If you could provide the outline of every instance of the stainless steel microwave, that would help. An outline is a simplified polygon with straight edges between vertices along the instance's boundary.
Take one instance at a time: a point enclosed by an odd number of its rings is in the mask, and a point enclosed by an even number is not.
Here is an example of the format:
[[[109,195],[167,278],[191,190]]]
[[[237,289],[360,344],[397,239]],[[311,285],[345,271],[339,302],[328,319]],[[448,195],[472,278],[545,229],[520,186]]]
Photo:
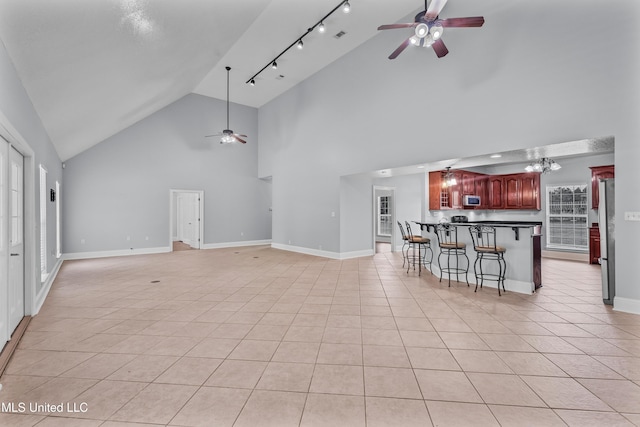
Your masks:
[[[465,195],[463,198],[463,205],[466,206],[480,206],[481,204],[481,200],[480,196],[470,195]]]

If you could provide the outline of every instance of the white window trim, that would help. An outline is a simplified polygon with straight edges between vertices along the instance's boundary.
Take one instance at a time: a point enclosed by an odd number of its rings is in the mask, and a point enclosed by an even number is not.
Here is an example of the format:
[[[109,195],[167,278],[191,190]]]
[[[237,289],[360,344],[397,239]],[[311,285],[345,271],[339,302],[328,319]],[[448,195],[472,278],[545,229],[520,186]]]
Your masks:
[[[60,259],[61,255],[61,214],[60,210],[61,208],[60,195],[61,197],[60,188],[60,183],[56,180],[55,187],[56,185],[55,194],[55,198],[56,220],[56,258]]]
[[[386,197],[390,199],[391,196],[379,196],[377,206],[377,235],[387,237],[392,237],[391,228],[388,233],[384,233],[381,231],[383,227],[382,226],[381,219],[384,217],[388,218],[388,224],[390,224],[390,228],[394,225],[390,222],[392,221],[392,215],[390,212],[389,202],[387,202],[387,209],[389,212],[388,214],[381,214],[381,204],[382,198]]]
[[[588,186],[585,182],[584,184],[562,185],[550,185],[546,186],[546,196],[547,200],[546,207],[546,225],[547,233],[546,244],[548,249],[554,249],[587,252],[588,250],[588,206],[585,205],[586,210],[584,214],[551,214],[551,199],[550,192],[554,189],[564,187],[568,187],[574,189],[577,187],[584,187],[586,192],[588,190]],[[552,236],[551,217],[563,217],[584,218],[586,227],[586,242],[584,246],[567,245],[554,243],[551,242]],[[585,203],[588,203],[588,199],[585,197]]]
[[[40,259],[41,281],[45,282],[48,276],[47,267],[47,174],[48,174],[46,169],[43,165],[39,165],[40,175],[39,179],[40,191],[40,236]]]

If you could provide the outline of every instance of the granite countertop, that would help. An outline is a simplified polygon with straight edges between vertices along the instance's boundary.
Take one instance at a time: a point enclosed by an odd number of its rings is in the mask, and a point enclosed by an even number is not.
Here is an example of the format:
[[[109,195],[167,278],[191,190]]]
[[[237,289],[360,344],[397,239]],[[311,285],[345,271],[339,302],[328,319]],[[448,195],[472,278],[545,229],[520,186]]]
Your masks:
[[[451,222],[448,224],[459,226],[484,225],[488,225],[502,227],[530,228],[543,225],[543,223],[538,221],[508,221],[493,220],[489,221],[480,221],[458,222]],[[413,221],[416,223],[421,224],[425,224],[434,226],[440,223],[438,222],[427,222]]]

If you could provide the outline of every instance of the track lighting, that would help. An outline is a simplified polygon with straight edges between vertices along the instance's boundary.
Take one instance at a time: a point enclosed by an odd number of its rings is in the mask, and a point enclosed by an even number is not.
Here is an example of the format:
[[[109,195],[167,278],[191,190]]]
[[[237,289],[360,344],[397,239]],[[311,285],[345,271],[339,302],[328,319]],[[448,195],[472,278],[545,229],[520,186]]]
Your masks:
[[[312,26],[308,27],[307,31],[296,39],[279,54],[246,81],[247,84],[254,86],[255,84],[255,78],[270,66],[275,70],[277,67],[277,60],[288,51],[295,46],[299,49],[303,49],[304,45],[303,38],[314,31],[317,27],[318,33],[324,33],[326,29],[324,22],[325,20],[339,9],[341,9],[347,14],[350,10],[350,5],[349,1],[341,0],[334,8]]]

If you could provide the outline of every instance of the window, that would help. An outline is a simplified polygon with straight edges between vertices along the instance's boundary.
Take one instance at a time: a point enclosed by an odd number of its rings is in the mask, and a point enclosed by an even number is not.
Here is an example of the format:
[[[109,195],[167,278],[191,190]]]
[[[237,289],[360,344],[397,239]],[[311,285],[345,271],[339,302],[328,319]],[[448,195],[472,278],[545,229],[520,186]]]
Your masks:
[[[380,236],[390,237],[392,232],[392,221],[390,209],[390,196],[379,196],[378,199],[378,213],[377,230],[377,234]]]
[[[588,250],[588,220],[587,197],[587,184],[575,185],[547,186],[547,247],[550,248],[574,250]]]
[[[46,219],[47,214],[46,209],[47,205],[47,185],[46,181],[47,177],[47,170],[40,164],[40,259],[42,280],[45,280],[47,276],[47,242],[46,238],[47,232],[47,224]]]

